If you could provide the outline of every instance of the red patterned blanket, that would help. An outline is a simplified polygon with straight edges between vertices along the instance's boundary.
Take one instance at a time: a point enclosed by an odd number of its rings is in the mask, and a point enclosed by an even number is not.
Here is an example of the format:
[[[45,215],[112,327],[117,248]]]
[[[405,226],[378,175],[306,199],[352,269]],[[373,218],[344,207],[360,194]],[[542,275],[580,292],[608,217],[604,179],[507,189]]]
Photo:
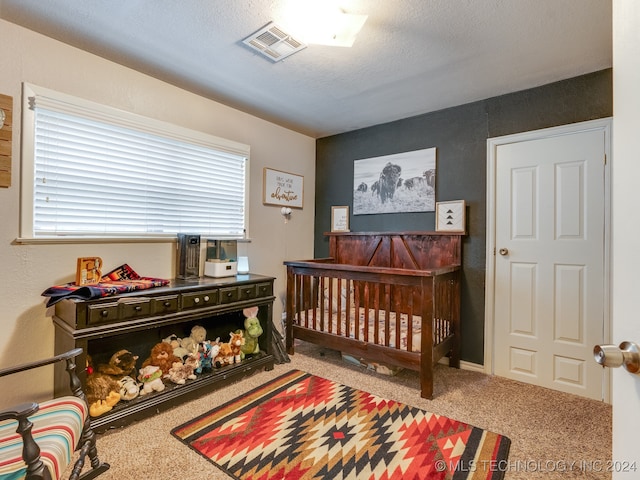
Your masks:
[[[47,307],[51,306],[60,301],[66,298],[75,298],[85,300],[104,297],[138,290],[142,290],[169,284],[170,280],[139,276],[129,265],[124,264],[102,276],[101,281],[96,284],[80,286],[72,283],[50,287],[41,294],[42,296],[49,297],[47,301]]]

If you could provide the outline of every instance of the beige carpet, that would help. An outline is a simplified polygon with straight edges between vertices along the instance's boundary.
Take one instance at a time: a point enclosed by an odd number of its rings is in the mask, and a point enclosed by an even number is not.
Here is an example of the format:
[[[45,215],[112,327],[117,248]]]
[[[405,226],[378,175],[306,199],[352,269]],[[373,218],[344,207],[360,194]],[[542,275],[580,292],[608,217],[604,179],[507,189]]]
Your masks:
[[[556,478],[611,479],[611,474],[600,471],[611,457],[611,407],[607,404],[476,372],[453,369],[439,364],[435,371],[434,399],[430,401],[420,398],[416,373],[406,370],[393,377],[384,376],[344,362],[337,352],[302,343],[289,363],[278,365],[270,372],[260,372],[236,384],[124,428],[107,432],[98,436],[98,448],[101,459],[111,464],[111,469],[98,479],[141,478],[147,480],[172,480],[176,478],[187,478],[191,480],[213,480],[231,478],[170,435],[171,429],[243,393],[292,368],[301,370],[461,421],[508,436],[512,442],[505,479],[552,479]]]

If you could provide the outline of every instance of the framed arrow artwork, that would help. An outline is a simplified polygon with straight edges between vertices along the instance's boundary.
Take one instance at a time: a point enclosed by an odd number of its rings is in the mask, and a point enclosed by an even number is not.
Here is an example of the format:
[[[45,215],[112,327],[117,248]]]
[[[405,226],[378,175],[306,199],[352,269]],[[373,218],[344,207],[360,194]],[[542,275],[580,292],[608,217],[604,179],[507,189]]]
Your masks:
[[[455,200],[457,201],[436,202],[436,231],[457,232],[465,232],[466,223],[465,222],[465,211],[466,209],[464,200]]]

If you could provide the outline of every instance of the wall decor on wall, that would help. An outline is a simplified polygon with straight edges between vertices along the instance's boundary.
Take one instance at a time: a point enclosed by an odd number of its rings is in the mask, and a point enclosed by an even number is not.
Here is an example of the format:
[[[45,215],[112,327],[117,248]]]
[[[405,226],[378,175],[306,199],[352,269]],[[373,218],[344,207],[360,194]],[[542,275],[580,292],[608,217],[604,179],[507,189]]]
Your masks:
[[[353,215],[412,212],[424,212],[435,211],[436,147],[431,148],[358,160],[354,162]]]
[[[12,145],[12,112],[13,100],[11,96],[4,95],[0,94],[0,187],[11,187],[11,167]]]
[[[331,232],[349,232],[349,206],[332,206],[331,217]]]
[[[296,208],[303,208],[303,185],[304,177],[302,176],[265,167],[263,171],[263,204],[268,205],[275,205]]]
[[[436,202],[436,231],[457,232],[466,232],[466,227],[465,214],[466,206],[464,200],[455,200],[457,201]]]

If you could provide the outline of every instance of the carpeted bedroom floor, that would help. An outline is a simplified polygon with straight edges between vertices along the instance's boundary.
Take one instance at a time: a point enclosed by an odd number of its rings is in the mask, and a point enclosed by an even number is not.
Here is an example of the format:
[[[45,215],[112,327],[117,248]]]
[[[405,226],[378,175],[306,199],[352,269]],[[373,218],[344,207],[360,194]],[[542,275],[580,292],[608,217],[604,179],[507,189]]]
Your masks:
[[[416,372],[405,370],[392,377],[381,375],[343,361],[339,353],[301,342],[290,362],[278,365],[270,372],[260,372],[236,384],[124,428],[110,431],[98,436],[98,448],[101,459],[111,464],[111,469],[99,479],[142,478],[146,480],[171,480],[175,478],[188,478],[192,480],[213,480],[230,478],[206,460],[171,436],[171,429],[291,369],[297,369],[333,380],[387,398],[392,399],[508,436],[512,442],[505,480],[551,478],[610,479],[612,474],[602,471],[611,459],[611,407],[607,404],[472,371],[452,369],[440,364],[435,369],[434,399],[430,401],[420,398]]]

